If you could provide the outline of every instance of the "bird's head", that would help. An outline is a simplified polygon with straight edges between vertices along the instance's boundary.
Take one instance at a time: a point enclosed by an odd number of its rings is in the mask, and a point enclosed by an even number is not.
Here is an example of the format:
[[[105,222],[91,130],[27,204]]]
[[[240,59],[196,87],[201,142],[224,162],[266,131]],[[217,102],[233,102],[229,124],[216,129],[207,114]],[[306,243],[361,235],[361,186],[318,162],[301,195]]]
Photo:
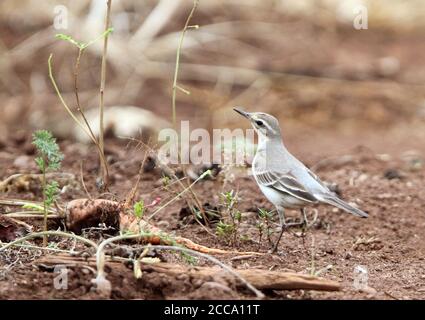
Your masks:
[[[247,112],[238,107],[235,107],[234,110],[235,111],[249,120],[251,124],[260,137],[269,138],[276,137],[280,138],[281,134],[279,123],[277,119],[273,116],[269,114],[261,112]]]

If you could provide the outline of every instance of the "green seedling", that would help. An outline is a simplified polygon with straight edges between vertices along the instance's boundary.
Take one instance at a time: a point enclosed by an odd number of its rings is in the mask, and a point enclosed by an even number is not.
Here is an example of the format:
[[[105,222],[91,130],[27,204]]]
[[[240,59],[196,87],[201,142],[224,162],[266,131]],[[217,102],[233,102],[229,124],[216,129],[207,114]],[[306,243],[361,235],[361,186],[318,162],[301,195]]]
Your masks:
[[[37,150],[37,156],[34,160],[42,174],[43,209],[44,215],[43,231],[47,231],[47,219],[48,211],[56,200],[59,190],[59,185],[55,180],[47,184],[46,177],[46,172],[57,170],[60,168],[63,156],[55,139],[49,131],[43,130],[38,130],[33,135],[33,144]],[[43,239],[43,245],[47,246],[47,235]]]
[[[272,244],[271,238],[272,230],[271,226],[272,216],[272,212],[264,209],[259,209],[258,216],[259,220],[257,223],[257,228],[259,232],[259,241],[261,244],[262,237],[264,233],[265,233],[269,242],[269,244]]]
[[[237,195],[233,190],[231,191],[222,193],[221,195],[223,211],[223,219],[217,224],[216,231],[217,235],[226,239],[230,240],[234,246],[237,245],[239,225],[240,225],[242,219],[242,215],[240,211],[236,207],[238,200]]]
[[[74,45],[82,51],[96,42],[108,36],[113,32],[113,28],[108,28],[108,29],[104,31],[101,35],[94,39],[86,43],[78,41],[74,39],[69,35],[63,34],[56,34],[56,38],[62,40],[66,41]]]
[[[219,237],[226,238],[230,238],[233,234],[235,230],[234,225],[226,223],[222,221],[219,221],[216,227],[216,232]]]

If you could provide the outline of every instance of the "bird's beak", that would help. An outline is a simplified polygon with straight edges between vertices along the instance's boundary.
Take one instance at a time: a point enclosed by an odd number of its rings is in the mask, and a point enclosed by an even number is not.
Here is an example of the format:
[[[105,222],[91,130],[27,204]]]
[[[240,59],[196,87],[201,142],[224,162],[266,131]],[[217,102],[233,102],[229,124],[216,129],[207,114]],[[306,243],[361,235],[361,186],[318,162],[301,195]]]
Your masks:
[[[241,109],[237,107],[234,107],[233,110],[245,117],[245,118],[250,119],[251,117],[249,113],[244,111]]]

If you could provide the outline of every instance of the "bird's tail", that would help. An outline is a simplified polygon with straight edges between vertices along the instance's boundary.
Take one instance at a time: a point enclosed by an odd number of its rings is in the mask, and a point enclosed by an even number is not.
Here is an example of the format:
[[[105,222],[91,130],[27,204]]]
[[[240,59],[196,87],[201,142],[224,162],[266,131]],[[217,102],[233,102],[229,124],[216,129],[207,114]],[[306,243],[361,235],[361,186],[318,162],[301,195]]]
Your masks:
[[[368,214],[359,209],[352,206],[335,196],[323,196],[321,200],[326,203],[330,204],[347,212],[352,214],[363,218],[367,218]]]

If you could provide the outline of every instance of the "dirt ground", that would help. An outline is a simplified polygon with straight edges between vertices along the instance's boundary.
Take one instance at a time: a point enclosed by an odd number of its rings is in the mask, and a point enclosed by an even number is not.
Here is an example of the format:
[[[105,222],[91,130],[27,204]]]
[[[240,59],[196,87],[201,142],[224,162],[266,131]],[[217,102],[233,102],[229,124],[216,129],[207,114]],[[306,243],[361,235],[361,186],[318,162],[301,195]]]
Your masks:
[[[425,298],[424,235],[425,226],[424,213],[425,202],[423,157],[425,149],[417,149],[414,154],[401,139],[400,150],[388,154],[378,153],[372,150],[379,147],[372,139],[361,142],[347,138],[343,139],[333,131],[327,134],[317,130],[305,136],[292,131],[287,140],[293,152],[311,166],[317,164],[316,172],[326,181],[336,183],[344,199],[355,202],[371,216],[367,219],[359,219],[327,206],[320,206],[318,221],[304,236],[295,228],[284,235],[277,255],[266,254],[270,246],[265,238],[258,244],[259,232],[256,226],[258,208],[273,209],[260,193],[255,183],[243,168],[233,171],[234,180],[228,183],[224,190],[238,190],[240,201],[238,207],[243,214],[240,234],[244,236],[238,245],[238,250],[265,252],[262,256],[234,262],[232,255],[218,257],[237,269],[250,267],[279,270],[290,270],[309,273],[313,262],[316,271],[327,267],[320,276],[339,281],[343,284],[343,291],[330,293],[309,291],[289,292],[267,292],[267,298],[274,299],[300,298],[307,299],[421,299]],[[51,284],[55,275],[51,270],[41,270],[33,265],[35,258],[42,254],[39,250],[16,249],[2,254],[1,262],[3,269],[0,280],[0,299],[27,298],[70,298],[87,299],[96,298],[96,294],[90,290],[92,274],[85,269],[77,268],[71,270],[69,289],[65,291],[55,290]],[[113,283],[112,299],[141,298],[145,299],[238,298],[249,298],[251,294],[232,288],[211,290],[208,286],[196,285],[187,280],[143,277],[140,281],[134,278],[132,270],[124,265],[108,270],[108,277]],[[155,224],[164,230],[189,238],[198,243],[211,247],[233,249],[226,241],[208,234],[198,224],[183,222],[185,203],[180,200],[155,217]],[[109,156],[113,158],[113,181],[111,192],[119,196],[128,192],[135,180],[139,164],[143,157],[142,153],[110,141]],[[12,173],[33,171],[32,156],[33,151],[27,138],[12,145],[3,146],[1,155],[2,169],[1,176],[6,177]],[[146,204],[159,196],[163,199],[169,198],[169,193],[160,189],[161,179],[159,170],[145,173],[139,191]],[[221,179],[200,182],[195,189],[204,205],[212,207],[219,205],[218,193],[223,187]],[[84,152],[84,146],[64,142],[60,144],[65,153],[63,171],[79,175],[79,165],[77,160]],[[368,271],[368,284],[372,289],[367,292],[358,292],[353,286],[356,266],[365,266]],[[33,186],[36,190],[10,191],[7,198],[36,199],[40,196],[37,186]],[[88,186],[93,184],[94,175],[90,163],[97,163],[91,152],[86,162],[84,175]],[[84,191],[78,188],[65,195],[63,200],[84,196]],[[171,253],[161,253],[164,260],[186,263]],[[27,161],[17,161],[15,156],[20,150],[27,150],[22,157]],[[292,212],[289,216],[299,218],[299,212]],[[205,265],[205,261],[198,260],[198,265]],[[3,213],[11,209],[3,206]],[[66,246],[70,244],[65,241],[60,244]],[[315,135],[320,136],[320,140],[314,139]]]
[[[232,168],[214,179],[199,182],[194,189],[204,207],[213,210],[221,207],[220,193],[232,190],[238,191],[238,209],[243,212],[236,249],[240,251],[257,251],[265,254],[236,260],[234,254],[215,256],[236,269],[258,268],[266,270],[289,270],[302,273],[320,272],[320,276],[340,282],[343,290],[335,292],[303,291],[265,291],[266,299],[425,299],[425,111],[424,74],[421,53],[425,42],[423,35],[413,33],[408,36],[387,30],[360,32],[323,26],[313,30],[310,24],[298,19],[289,19],[287,27],[297,27],[297,37],[290,47],[284,40],[293,36],[290,28],[282,37],[282,44],[271,41],[256,45],[266,50],[257,53],[249,66],[264,71],[280,73],[267,75],[269,85],[265,91],[251,95],[240,88],[234,88],[240,96],[236,100],[217,97],[204,83],[188,82],[184,86],[192,91],[192,95],[179,103],[178,117],[206,128],[249,127],[231,109],[230,103],[243,103],[248,110],[270,112],[279,118],[288,149],[327,182],[335,184],[343,199],[354,203],[369,214],[369,219],[360,219],[328,206],[317,206],[318,216],[316,223],[304,233],[296,226],[284,234],[277,255],[267,254],[270,245],[264,235],[259,243],[258,208],[274,209],[262,194],[246,168]],[[52,284],[56,275],[52,269],[40,267],[35,261],[46,253],[41,250],[21,247],[0,252],[0,299],[99,299],[92,286],[93,270],[70,266],[68,290],[56,290]],[[118,139],[111,138],[106,141],[106,151],[111,173],[110,193],[99,195],[95,185],[98,164],[95,148],[68,140],[60,140],[60,146],[65,156],[61,171],[75,176],[60,198],[61,203],[87,196],[79,181],[82,173],[89,192],[94,196],[123,200],[135,183],[144,152]],[[124,263],[106,267],[107,277],[112,283],[111,299],[253,299],[251,292],[221,278],[204,283],[194,282],[185,277],[172,277],[147,274],[137,280],[130,265]],[[33,129],[27,125],[11,124],[0,138],[0,182],[15,173],[36,173],[31,135]],[[185,201],[178,200],[152,219],[155,225],[172,234],[189,238],[195,242],[210,247],[232,250],[236,247],[225,239],[208,233],[192,220]],[[160,116],[169,117],[170,92],[158,91],[158,82],[147,83],[133,104],[146,106]],[[173,195],[163,188],[162,172],[157,168],[144,172],[137,193],[148,204],[159,196],[163,204]],[[9,189],[0,195],[2,199],[41,200],[40,184],[30,182]],[[358,291],[354,284],[359,266],[367,270],[368,290]],[[396,56],[401,69],[389,75],[381,57]],[[152,252],[164,261],[188,264],[178,253]],[[51,107],[60,110],[55,95],[51,94],[38,101],[44,108]],[[50,238],[58,243],[58,248],[69,249],[74,245],[72,241]],[[85,235],[95,240],[108,236],[101,231],[92,230]],[[0,214],[16,211],[12,206],[0,205]],[[49,226],[52,230],[64,227],[60,221],[51,221]],[[289,211],[288,216],[293,219],[301,219],[298,211]],[[212,265],[198,258],[196,265]],[[201,57],[207,65],[212,54]],[[27,220],[33,224],[40,229],[40,221]],[[213,221],[210,231],[214,234],[217,221]],[[32,97],[21,100],[23,106]],[[40,54],[40,62],[48,55]],[[314,210],[309,209],[310,219]],[[22,74],[28,74],[23,66]]]

